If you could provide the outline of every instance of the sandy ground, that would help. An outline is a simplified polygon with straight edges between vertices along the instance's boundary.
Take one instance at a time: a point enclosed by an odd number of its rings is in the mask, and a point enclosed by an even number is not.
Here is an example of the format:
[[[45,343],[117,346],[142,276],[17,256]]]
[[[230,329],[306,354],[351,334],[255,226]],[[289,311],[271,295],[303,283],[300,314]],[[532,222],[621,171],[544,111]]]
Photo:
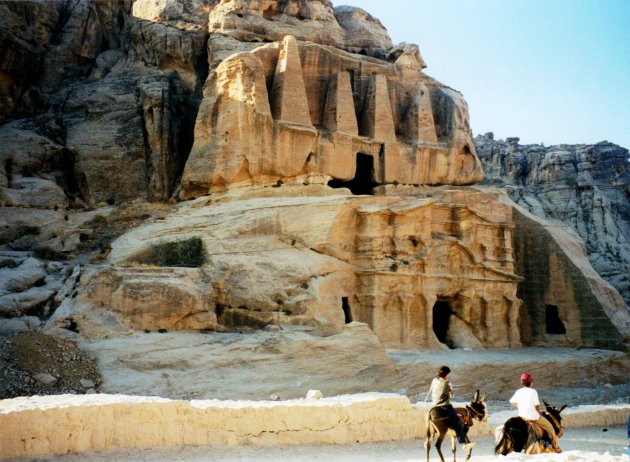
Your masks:
[[[422,440],[400,442],[335,446],[329,445],[307,446],[290,446],[265,448],[249,446],[241,447],[202,447],[156,448],[106,451],[22,459],[12,459],[13,461],[54,462],[62,461],[67,462],[92,461],[97,462],[114,461],[137,462],[143,461],[160,462],[172,461],[191,462],[213,461],[230,462],[254,461],[259,462],[284,461],[299,462],[400,462],[425,461],[425,455]],[[489,461],[572,462],[628,462],[626,431],[625,426],[616,426],[605,429],[590,427],[567,429],[560,442],[564,452],[560,454],[539,455],[511,454],[506,457],[493,455],[493,439],[489,436],[476,438],[478,445],[473,451],[471,462]],[[446,460],[451,461],[450,443],[445,443],[444,453]],[[432,449],[431,462],[439,460],[436,452]],[[458,448],[458,461],[464,461],[463,452]]]

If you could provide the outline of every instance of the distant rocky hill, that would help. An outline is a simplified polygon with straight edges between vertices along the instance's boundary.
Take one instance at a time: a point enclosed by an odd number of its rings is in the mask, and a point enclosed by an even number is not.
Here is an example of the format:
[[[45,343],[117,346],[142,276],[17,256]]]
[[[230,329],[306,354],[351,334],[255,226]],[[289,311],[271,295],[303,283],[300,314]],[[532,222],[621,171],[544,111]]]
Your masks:
[[[505,189],[513,201],[541,218],[557,220],[575,229],[585,243],[589,258],[595,270],[607,281],[618,290],[628,305],[630,301],[630,157],[628,149],[605,141],[592,145],[521,145],[518,138],[495,140],[492,132],[475,137],[475,145],[485,173],[483,184],[491,184]]]

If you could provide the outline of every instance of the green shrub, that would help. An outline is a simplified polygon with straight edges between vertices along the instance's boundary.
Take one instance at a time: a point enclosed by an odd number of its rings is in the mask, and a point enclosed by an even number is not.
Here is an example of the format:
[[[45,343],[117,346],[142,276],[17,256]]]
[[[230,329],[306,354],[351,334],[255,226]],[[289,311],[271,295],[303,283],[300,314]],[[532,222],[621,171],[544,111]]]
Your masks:
[[[0,260],[0,268],[15,268],[19,266],[19,265],[14,259],[10,258],[8,258]]]
[[[577,183],[577,176],[575,175],[568,175],[564,177],[564,179],[567,185],[572,187],[576,185]]]
[[[167,267],[201,267],[206,261],[206,256],[203,241],[198,237],[194,237],[186,240],[167,242],[162,242],[151,246],[149,255],[146,262]]]

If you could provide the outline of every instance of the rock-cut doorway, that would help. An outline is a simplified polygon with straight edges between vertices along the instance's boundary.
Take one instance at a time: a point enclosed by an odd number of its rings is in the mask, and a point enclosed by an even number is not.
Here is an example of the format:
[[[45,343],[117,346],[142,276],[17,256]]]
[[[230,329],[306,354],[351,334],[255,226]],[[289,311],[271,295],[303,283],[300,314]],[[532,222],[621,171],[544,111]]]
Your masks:
[[[448,339],[448,333],[451,314],[453,313],[451,306],[451,300],[444,298],[440,298],[435,303],[432,310],[433,324],[433,330],[438,340],[442,343],[452,348]]]
[[[371,155],[362,153],[358,153],[356,157],[356,170],[355,177],[351,180],[347,181],[335,179],[328,182],[328,186],[335,188],[348,188],[355,195],[372,195],[372,190],[377,184],[374,180],[374,157]]]

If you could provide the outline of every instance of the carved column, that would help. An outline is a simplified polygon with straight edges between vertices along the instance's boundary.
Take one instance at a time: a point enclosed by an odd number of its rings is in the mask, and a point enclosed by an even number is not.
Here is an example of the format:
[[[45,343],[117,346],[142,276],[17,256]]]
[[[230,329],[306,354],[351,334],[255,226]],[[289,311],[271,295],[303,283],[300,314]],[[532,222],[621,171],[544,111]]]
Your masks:
[[[520,320],[520,308],[523,300],[511,296],[506,296],[508,307],[508,340],[510,348],[520,348],[522,345],[520,338],[519,322]]]
[[[437,346],[440,342],[438,341],[434,331],[433,330],[433,307],[438,297],[434,294],[424,294],[420,297],[424,300],[425,312],[426,316],[425,329],[425,345],[429,348],[433,348]]]

